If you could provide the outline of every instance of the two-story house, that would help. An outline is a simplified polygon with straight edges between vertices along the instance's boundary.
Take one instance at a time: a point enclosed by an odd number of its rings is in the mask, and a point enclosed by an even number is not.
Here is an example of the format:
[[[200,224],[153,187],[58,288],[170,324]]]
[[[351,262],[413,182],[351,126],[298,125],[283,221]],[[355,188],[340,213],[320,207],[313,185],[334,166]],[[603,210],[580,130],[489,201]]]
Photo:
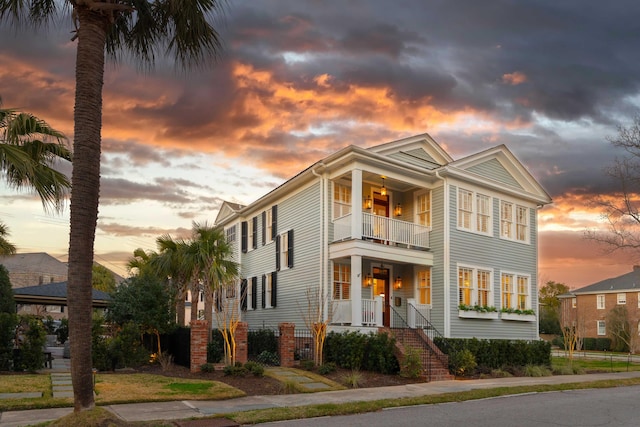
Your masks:
[[[350,328],[363,331],[386,327],[420,326],[427,321],[444,336],[516,339],[538,339],[537,312],[537,209],[551,202],[550,197],[512,153],[503,145],[455,160],[426,133],[368,148],[349,146],[315,163],[248,206],[224,203],[215,222],[225,229],[228,240],[234,243],[236,261],[241,265],[242,319],[252,327],[288,322],[304,325],[304,313],[309,292],[327,300],[323,315],[333,329]]]
[[[631,272],[615,277],[603,280],[559,296],[561,303],[561,324],[568,326],[573,325],[578,329],[577,333],[583,338],[604,338],[610,336],[610,332],[607,327],[607,317],[611,310],[617,307],[625,307],[632,332],[636,334],[640,331],[640,266],[634,266]]]

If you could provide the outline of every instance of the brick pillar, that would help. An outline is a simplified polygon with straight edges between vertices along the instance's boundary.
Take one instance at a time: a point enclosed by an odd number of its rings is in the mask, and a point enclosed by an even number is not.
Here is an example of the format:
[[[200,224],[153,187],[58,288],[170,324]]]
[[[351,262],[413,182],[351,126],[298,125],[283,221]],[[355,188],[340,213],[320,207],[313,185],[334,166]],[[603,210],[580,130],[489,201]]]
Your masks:
[[[294,332],[295,332],[295,323],[279,323],[279,346],[280,366],[285,367],[292,367],[294,364],[295,338]]]
[[[236,329],[235,333],[236,349],[236,362],[239,362],[243,364],[248,361],[248,326],[247,322],[239,322]]]
[[[207,347],[210,330],[209,322],[202,320],[191,321],[190,359],[190,372],[200,372],[200,367],[207,362]]]

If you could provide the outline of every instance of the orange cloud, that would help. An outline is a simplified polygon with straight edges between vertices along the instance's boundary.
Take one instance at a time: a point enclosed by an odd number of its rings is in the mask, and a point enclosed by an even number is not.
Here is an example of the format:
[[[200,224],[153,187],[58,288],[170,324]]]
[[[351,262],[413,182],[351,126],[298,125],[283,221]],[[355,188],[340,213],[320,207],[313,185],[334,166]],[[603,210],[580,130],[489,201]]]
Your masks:
[[[527,76],[523,73],[518,71],[515,72],[502,75],[502,82],[505,84],[514,85],[518,85],[523,83],[527,81],[528,80]]]

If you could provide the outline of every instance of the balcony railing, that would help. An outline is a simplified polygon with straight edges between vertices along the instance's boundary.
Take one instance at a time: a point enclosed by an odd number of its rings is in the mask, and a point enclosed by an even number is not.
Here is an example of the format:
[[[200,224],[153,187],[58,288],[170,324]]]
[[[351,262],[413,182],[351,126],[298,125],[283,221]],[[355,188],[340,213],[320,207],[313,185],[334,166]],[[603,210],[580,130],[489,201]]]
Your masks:
[[[362,212],[362,229],[359,235],[352,233],[351,226],[351,213],[334,220],[334,241],[338,241],[350,238],[363,239],[367,239],[386,244],[396,244],[419,248],[429,248],[429,227],[405,221],[385,217]]]

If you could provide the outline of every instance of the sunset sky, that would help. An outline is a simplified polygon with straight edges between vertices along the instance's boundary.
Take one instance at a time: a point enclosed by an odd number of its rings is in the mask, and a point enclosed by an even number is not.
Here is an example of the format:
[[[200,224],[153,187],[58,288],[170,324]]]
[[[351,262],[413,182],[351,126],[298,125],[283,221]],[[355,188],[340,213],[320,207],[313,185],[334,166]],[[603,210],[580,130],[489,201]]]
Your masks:
[[[640,263],[637,254],[606,255],[600,247],[582,238],[585,230],[602,227],[599,210],[591,205],[595,196],[614,193],[618,188],[604,176],[603,168],[623,153],[614,149],[606,139],[617,134],[618,125],[628,126],[640,110],[640,8],[637,0],[596,1],[520,0],[507,1],[447,0],[376,0],[332,1],[304,0],[231,0],[224,22],[217,22],[225,43],[225,52],[215,69],[176,72],[167,58],[161,58],[153,73],[139,73],[135,63],[110,61],[105,74],[102,141],[102,172],[100,210],[96,241],[96,261],[125,276],[123,266],[136,248],[153,249],[159,235],[186,236],[193,221],[213,223],[223,199],[247,205],[312,163],[347,145],[370,146],[427,131],[454,159],[504,143],[543,185],[555,202],[539,211],[540,241],[540,281],[560,281],[574,288],[631,271],[633,263]],[[0,24],[0,94],[4,107],[20,108],[38,115],[73,139],[74,76],[76,43],[70,40],[71,19],[62,16],[46,32]],[[16,191],[0,184],[0,220],[11,229],[9,239],[23,252],[46,252],[65,260],[68,241],[68,206],[62,215],[45,214],[37,197]]]

